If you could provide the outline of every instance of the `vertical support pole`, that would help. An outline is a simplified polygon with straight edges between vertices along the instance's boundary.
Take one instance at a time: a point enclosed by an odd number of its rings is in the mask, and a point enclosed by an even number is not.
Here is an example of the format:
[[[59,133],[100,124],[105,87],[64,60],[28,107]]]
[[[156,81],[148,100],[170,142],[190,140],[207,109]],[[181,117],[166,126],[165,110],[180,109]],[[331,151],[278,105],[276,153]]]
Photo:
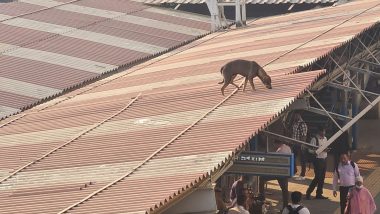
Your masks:
[[[345,90],[341,93],[343,93],[342,108],[340,113],[345,116],[349,115],[348,114],[348,91]],[[342,123],[343,121],[343,125],[345,125],[346,122],[343,119]]]
[[[361,74],[360,76],[358,72],[357,77],[355,80],[355,84],[361,89],[365,90],[370,76],[369,74]],[[355,94],[352,111],[352,116],[354,117],[358,114],[362,98],[360,94],[356,93]],[[355,123],[352,127],[352,149],[355,150],[358,148],[358,130],[357,123]],[[369,65],[365,65],[364,68],[368,70],[369,70]]]
[[[240,0],[236,0],[235,3],[235,19],[236,27],[240,27],[242,26],[241,13],[241,5]]]
[[[353,96],[352,111],[352,118],[354,118],[358,113],[360,101],[360,93],[359,95],[357,91],[353,92]],[[357,127],[357,123],[354,123],[351,128],[352,136],[352,148],[353,150],[357,150],[357,131],[358,133]],[[360,77],[358,73],[357,72],[356,77],[354,80],[354,83],[360,88],[361,88],[360,81],[359,82]]]
[[[362,89],[365,90],[366,90],[368,82],[370,78],[370,74],[369,73],[365,73],[364,75],[363,73],[363,85]],[[367,63],[364,68],[364,69],[369,70],[370,70],[370,67]]]
[[[246,0],[242,0],[242,23],[245,27],[246,25]]]
[[[353,124],[351,129],[352,135],[352,149],[355,150],[357,149],[357,123]],[[358,107],[357,102],[354,101],[353,103],[352,110],[352,117],[355,117],[357,115],[358,111]]]
[[[206,0],[206,3],[210,13],[211,17],[211,31],[215,31],[219,29],[221,25],[221,24],[220,20],[219,15],[220,17],[219,12],[217,4],[217,0]]]
[[[218,7],[220,14],[221,23],[221,27],[226,28],[224,27],[228,27],[228,23],[225,16],[224,9],[224,5],[219,5]]]

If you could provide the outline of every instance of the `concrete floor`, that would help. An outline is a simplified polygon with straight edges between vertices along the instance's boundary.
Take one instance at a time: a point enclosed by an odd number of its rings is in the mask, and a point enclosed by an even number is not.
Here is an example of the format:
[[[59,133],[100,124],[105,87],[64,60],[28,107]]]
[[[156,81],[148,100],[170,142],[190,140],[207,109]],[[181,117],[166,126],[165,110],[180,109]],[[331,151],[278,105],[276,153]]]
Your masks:
[[[353,159],[359,166],[361,174],[364,178],[364,184],[371,192],[376,199],[376,204],[380,208],[380,153],[373,153],[370,151],[359,152],[353,153]],[[326,175],[324,190],[324,195],[330,199],[326,200],[316,200],[318,199],[307,200],[303,199],[302,203],[313,213],[317,213],[330,214],[334,213],[338,214],[339,204],[339,195],[335,198],[332,193],[332,165],[333,160],[329,156],[328,161],[328,171]],[[268,190],[270,194],[266,196],[268,200],[272,201],[273,207],[271,213],[279,213],[281,206],[281,192],[279,187],[277,181],[268,181]],[[299,191],[304,194],[314,175],[312,167],[311,170],[307,171],[306,177],[307,179],[303,181],[297,181],[293,179],[289,179],[289,191]],[[315,197],[315,192],[311,195]],[[380,210],[376,212],[380,214]]]

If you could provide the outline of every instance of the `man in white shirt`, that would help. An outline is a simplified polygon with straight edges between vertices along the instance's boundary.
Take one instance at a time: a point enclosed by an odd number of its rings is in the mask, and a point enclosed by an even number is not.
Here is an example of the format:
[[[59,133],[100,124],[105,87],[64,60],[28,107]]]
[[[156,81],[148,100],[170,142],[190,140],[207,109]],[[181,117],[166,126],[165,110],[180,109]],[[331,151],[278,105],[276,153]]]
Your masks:
[[[316,194],[316,199],[327,199],[327,197],[323,196],[323,187],[325,178],[326,168],[326,162],[327,154],[326,150],[318,154],[313,162],[314,168],[314,173],[315,175],[306,192],[306,199],[310,200],[311,198],[311,194],[314,190],[316,186],[317,187]],[[325,128],[323,127],[318,127],[318,134],[314,137],[312,138],[310,143],[319,147],[322,146],[327,143],[327,139],[325,136]]]
[[[301,205],[300,204],[301,199],[302,197],[302,193],[297,191],[293,192],[292,192],[291,196],[292,204],[288,205],[287,207],[283,209],[282,214],[289,214],[291,208],[293,211],[293,213],[304,214],[310,214],[310,211],[305,207]]]
[[[350,188],[352,188],[355,184],[355,178],[359,176],[360,176],[359,168],[358,168],[357,164],[350,160],[348,154],[344,154],[346,153],[340,155],[340,162],[334,171],[333,180],[333,194],[335,198],[337,195],[337,187],[339,183],[340,201],[341,213],[344,214],[344,211],[346,206],[347,200],[347,196]]]

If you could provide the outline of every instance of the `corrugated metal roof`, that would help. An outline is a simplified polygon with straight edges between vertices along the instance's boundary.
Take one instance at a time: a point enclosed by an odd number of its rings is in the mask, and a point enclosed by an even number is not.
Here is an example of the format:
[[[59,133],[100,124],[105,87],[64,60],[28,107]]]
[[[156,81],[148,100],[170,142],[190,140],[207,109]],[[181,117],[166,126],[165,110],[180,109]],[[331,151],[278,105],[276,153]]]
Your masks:
[[[339,0],[246,0],[247,5],[248,4],[315,4],[330,3],[334,3],[338,1]],[[186,4],[199,4],[206,3],[206,0],[156,0],[134,0],[138,2],[143,2],[149,4],[160,4],[167,3]],[[229,3],[230,2],[235,2],[235,0],[222,0],[221,2]]]
[[[68,1],[22,0],[9,3],[0,4],[0,76],[1,80],[0,95],[0,119],[10,115],[52,96],[56,96],[64,90],[98,77],[103,74],[115,70],[120,66],[130,64],[142,59],[159,54],[208,33],[210,28],[209,19],[203,16],[157,8],[153,8],[140,3],[127,0],[123,1],[111,0],[105,4],[98,1],[82,0]],[[9,102],[8,97],[12,97],[13,102]]]
[[[68,213],[132,213],[154,211],[203,180],[219,168],[230,155],[242,147],[248,139],[290,104],[293,100],[316,80],[323,71],[315,71],[291,74],[297,67],[314,61],[379,21],[380,2],[367,0],[335,7],[262,19],[250,23],[248,28],[215,33],[178,49],[70,93],[27,111],[23,114],[14,116],[0,123],[0,187],[1,211],[8,213],[57,213],[78,204]],[[256,91],[236,92],[232,86],[227,88],[228,97],[222,97],[218,83],[222,79],[218,70],[224,63],[237,58],[256,60],[264,66],[273,79],[273,89],[269,90],[256,80]],[[14,121],[4,125],[8,121]]]

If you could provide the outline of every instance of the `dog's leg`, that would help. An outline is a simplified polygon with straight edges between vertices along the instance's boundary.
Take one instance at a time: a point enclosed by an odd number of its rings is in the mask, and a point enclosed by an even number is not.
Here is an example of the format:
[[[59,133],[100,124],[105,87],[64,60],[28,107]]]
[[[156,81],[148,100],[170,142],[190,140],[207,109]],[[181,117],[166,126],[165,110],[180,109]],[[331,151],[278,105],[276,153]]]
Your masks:
[[[221,89],[222,94],[224,97],[224,91],[227,86],[231,83],[231,80],[233,76],[228,71],[224,70],[223,74],[224,80],[224,84]]]
[[[243,88],[243,92],[244,92],[248,81],[248,78],[246,76]]]
[[[222,94],[224,97],[224,91],[225,89],[228,85],[229,84],[225,82],[221,89]]]
[[[224,79],[220,82],[217,83],[219,84],[223,84],[224,83]]]
[[[249,81],[253,91],[255,91],[255,87],[253,82],[253,78],[249,79]]]
[[[237,89],[238,88],[240,87],[233,82],[237,75],[233,75],[231,79],[231,80],[230,84],[234,85]]]

